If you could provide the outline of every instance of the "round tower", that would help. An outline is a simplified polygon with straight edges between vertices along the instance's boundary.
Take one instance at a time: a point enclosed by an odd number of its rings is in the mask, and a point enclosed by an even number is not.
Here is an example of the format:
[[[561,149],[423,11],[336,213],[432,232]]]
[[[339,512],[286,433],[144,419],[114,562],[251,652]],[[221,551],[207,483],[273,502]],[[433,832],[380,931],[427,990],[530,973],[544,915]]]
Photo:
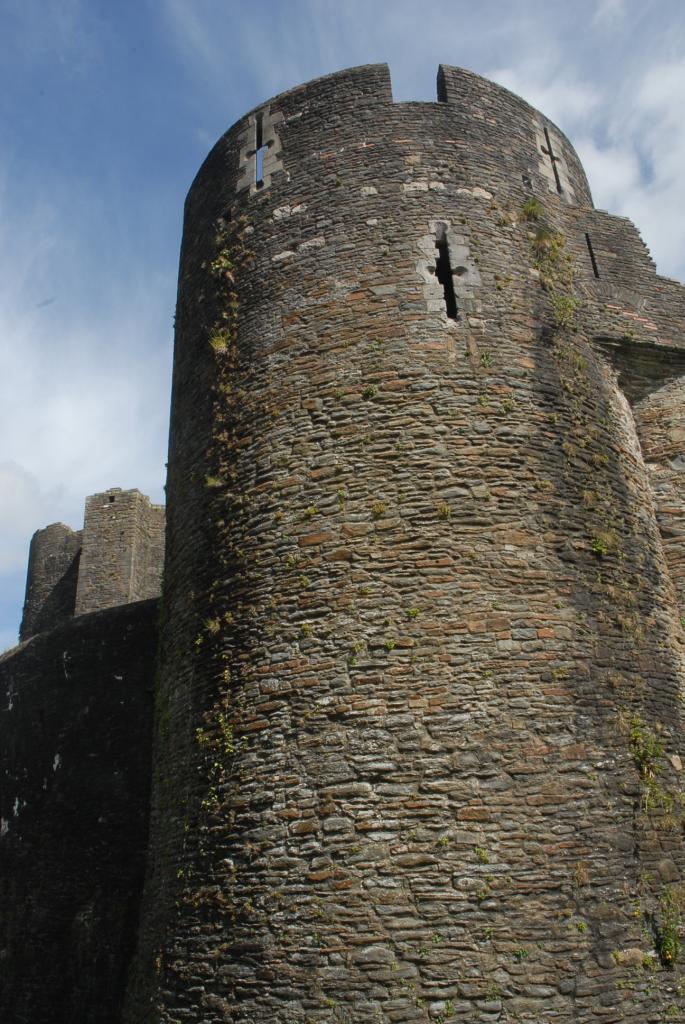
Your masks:
[[[30,546],[25,599],[19,639],[23,641],[72,617],[74,613],[82,536],[80,531],[76,532],[62,523],[55,523],[34,533]]]
[[[246,115],[215,145],[187,198],[180,272],[168,484],[167,548],[157,709],[155,790],[146,902],[128,1020],[231,1022],[651,1021],[683,1012],[678,966],[683,855],[679,778],[681,647],[680,615],[631,407],[612,353],[636,350],[654,369],[652,390],[671,386],[685,307],[680,286],[659,280],[633,225],[594,210],[584,172],[569,142],[549,120],[510,92],[463,70],[440,68],[437,103],[394,103],[385,65],[347,70],[284,93]]]

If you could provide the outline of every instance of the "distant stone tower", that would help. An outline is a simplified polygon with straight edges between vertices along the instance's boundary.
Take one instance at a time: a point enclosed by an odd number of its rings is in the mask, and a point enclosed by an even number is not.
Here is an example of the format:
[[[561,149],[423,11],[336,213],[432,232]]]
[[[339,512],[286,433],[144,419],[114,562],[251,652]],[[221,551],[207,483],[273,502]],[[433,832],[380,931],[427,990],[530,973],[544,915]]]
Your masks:
[[[159,596],[164,552],[165,510],[163,505],[155,505],[137,489],[125,490],[115,487],[86,498],[83,530],[74,531],[62,523],[56,523],[37,531],[31,540],[24,607],[20,632],[21,641],[80,615]]]
[[[431,1021],[641,1022],[685,1019],[679,944],[683,909],[682,698],[683,528],[685,289],[656,272],[633,224],[594,209],[583,170],[568,140],[547,118],[504,89],[458,68],[440,67],[436,103],[394,103],[385,66],[344,71],[277,96],[238,121],[209,154],[188,195],[180,273],[168,488],[168,522],[151,848],[145,907],[126,1020],[295,1024]]]
[[[164,548],[164,506],[152,504],[138,489],[111,488],[87,498],[83,530],[75,531],[58,522],[36,532],[31,541],[20,645],[0,656],[0,1016],[1,1022],[44,1021],[54,1024],[120,1024],[127,971],[135,945],[148,836],[152,706],[157,640],[158,603]]]

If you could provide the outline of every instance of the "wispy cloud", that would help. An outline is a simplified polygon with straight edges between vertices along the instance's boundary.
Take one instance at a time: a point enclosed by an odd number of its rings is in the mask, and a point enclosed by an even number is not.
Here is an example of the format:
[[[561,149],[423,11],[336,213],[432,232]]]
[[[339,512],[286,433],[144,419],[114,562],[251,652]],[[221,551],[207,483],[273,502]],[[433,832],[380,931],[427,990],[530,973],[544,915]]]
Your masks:
[[[55,58],[72,73],[78,73],[98,57],[100,33],[94,30],[97,19],[89,5],[82,0],[52,0],[47,4],[42,0],[22,0],[20,4],[6,3],[2,5],[4,41],[21,54],[23,60],[31,62],[45,59],[47,55]],[[101,32],[102,21],[98,25]]]
[[[560,72],[557,63],[544,56],[521,67],[503,67],[491,69],[486,76],[521,96],[568,132],[572,127],[593,117],[600,104],[600,94],[596,85],[587,82],[571,69],[564,69]]]
[[[579,0],[573,5],[531,0],[423,7],[409,0],[163,0],[153,5],[101,5],[82,0],[0,0],[5,49],[17,59],[5,61],[0,113],[8,123],[0,166],[0,342],[3,352],[0,400],[1,573],[0,588],[19,594],[19,580],[32,530],[59,519],[78,527],[85,495],[108,485],[137,486],[160,499],[165,454],[176,239],[158,225],[180,215],[183,186],[219,133],[255,104],[311,78],[356,64],[388,62],[396,99],[434,99],[437,63],[460,65],[500,81],[546,113],[571,137],[585,164],[597,205],[636,220],[664,273],[685,278],[685,228],[678,213],[685,207],[685,124],[685,16],[678,0]],[[177,165],[165,180],[165,201],[157,205],[161,179],[177,154]],[[12,98],[19,82],[26,110]],[[36,112],[43,118],[38,131],[31,119]]]
[[[625,16],[625,0],[601,0],[597,5],[593,20],[594,24],[600,26],[608,26],[613,24]]]
[[[38,479],[18,464],[7,462],[0,464],[0,492],[3,498],[0,508],[0,575],[25,569],[28,551],[22,551],[20,543],[26,537],[27,523],[38,521],[47,525],[47,520],[54,516],[54,503],[60,504],[59,494],[42,487]]]
[[[58,520],[80,527],[85,495],[110,486],[137,487],[161,501],[162,495],[169,395],[172,283],[152,268],[131,267],[130,272],[109,276],[108,256],[104,251],[100,266],[84,268],[79,262],[77,239],[61,205],[40,194],[22,214],[10,213],[6,187],[0,194],[0,335],[3,353],[3,372],[0,381],[0,585],[5,591],[18,586],[15,574],[25,567],[30,537],[36,529]],[[89,201],[91,219],[97,224],[104,215],[97,199]]]
[[[598,206],[632,217],[643,232],[662,272],[676,276],[685,274],[685,227],[674,226],[672,212],[684,204],[680,176],[685,146],[685,129],[681,114],[685,94],[682,65],[673,55],[683,31],[670,25],[681,20],[670,3],[629,4],[623,0],[586,0],[571,9],[532,0],[515,0],[506,8],[486,1],[476,12],[436,9],[429,18],[411,2],[375,3],[371,19],[362,0],[292,0],[286,7],[259,1],[227,7],[218,0],[166,0],[164,8],[167,25],[190,73],[203,82],[212,81],[215,95],[236,97],[241,88],[247,92],[244,109],[234,107],[224,127],[246,109],[265,98],[314,76],[357,63],[389,61],[395,97],[432,99],[438,61],[471,67],[518,93],[551,118],[578,144]]]
[[[608,115],[599,132],[578,135],[576,144],[589,176],[596,204],[614,213],[631,217],[637,225],[655,256],[659,272],[681,279],[685,278],[685,225],[681,217],[673,213],[685,209],[685,181],[681,173],[685,158],[685,124],[681,115],[685,104],[685,59],[677,62],[654,64],[635,76],[629,87],[624,86],[618,104],[607,104]]]

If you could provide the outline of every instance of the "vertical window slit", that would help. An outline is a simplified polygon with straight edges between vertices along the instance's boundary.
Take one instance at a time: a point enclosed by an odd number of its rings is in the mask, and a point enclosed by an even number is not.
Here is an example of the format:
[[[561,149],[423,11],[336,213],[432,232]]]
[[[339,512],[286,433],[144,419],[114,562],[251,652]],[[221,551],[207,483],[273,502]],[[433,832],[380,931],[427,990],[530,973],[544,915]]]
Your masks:
[[[589,233],[585,232],[585,237],[595,279],[600,277],[596,260]]]
[[[435,244],[437,251],[435,272],[438,280],[443,288],[447,317],[456,321],[458,311],[448,247],[444,235],[437,235]]]
[[[555,179],[557,191],[561,195],[563,191],[557,165],[558,157],[554,154],[547,126],[544,127],[544,132],[547,144],[547,152],[550,158]]]
[[[263,114],[259,112],[256,116],[256,141],[255,164],[255,183],[258,188],[261,188],[263,184],[263,167],[265,154],[268,146],[263,144]]]

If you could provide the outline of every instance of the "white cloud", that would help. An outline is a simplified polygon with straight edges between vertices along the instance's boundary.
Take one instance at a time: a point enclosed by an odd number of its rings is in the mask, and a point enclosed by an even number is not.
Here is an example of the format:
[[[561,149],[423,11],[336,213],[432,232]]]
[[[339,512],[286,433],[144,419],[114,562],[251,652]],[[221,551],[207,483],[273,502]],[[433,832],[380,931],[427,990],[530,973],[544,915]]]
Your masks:
[[[110,269],[108,251],[104,247],[98,264],[84,264],[83,241],[59,197],[36,196],[32,207],[18,215],[10,206],[7,188],[0,190],[0,496],[0,587],[6,600],[10,590],[20,603],[18,584],[6,574],[25,569],[30,538],[35,530],[58,520],[80,528],[86,495],[111,486],[137,487],[157,501],[162,501],[169,401],[173,282],[151,268],[142,268],[132,260],[128,271]],[[103,213],[94,201],[89,212],[95,234]]]
[[[603,27],[609,27],[622,19],[625,15],[625,0],[601,0],[597,5],[593,19],[593,24]]]
[[[217,34],[211,32],[207,19],[202,17],[198,5],[192,5],[183,0],[164,0],[164,10],[180,53],[197,67],[203,67],[209,71],[216,63],[220,53],[220,48]]]
[[[575,142],[586,167],[597,205],[631,217],[643,232],[663,272],[685,277],[684,231],[679,212],[685,207],[685,127],[682,116],[685,92],[680,6],[607,0],[558,5],[540,0],[513,0],[508,6],[489,0],[477,7],[461,4],[426,10],[407,0],[291,0],[282,4],[253,0],[161,0],[157,16],[167,32],[167,48],[186,71],[187,93],[201,114],[193,129],[209,149],[216,135],[252,105],[315,76],[354,64],[389,61],[396,98],[435,99],[434,82],[438,62],[471,67],[511,88],[554,120]],[[10,539],[0,550],[0,568],[24,564],[30,532],[58,518],[79,526],[84,495],[108,486],[136,486],[160,500],[166,442],[173,282],[157,273],[125,235],[129,223],[111,200],[107,210],[72,182],[32,196],[30,207],[21,211],[3,190],[0,165],[0,457],[4,504],[0,525]],[[26,0],[12,6],[6,41],[32,65],[56,60],[66,77],[97,64],[117,21],[96,15],[84,0]],[[120,21],[134,44],[135,22]]]
[[[685,177],[681,174],[685,161],[685,125],[682,114],[685,104],[685,61],[655,61],[643,68],[627,66],[618,82],[607,81],[590,84],[582,80],[572,66],[560,73],[554,62],[543,58],[531,65],[502,68],[491,72],[489,76],[521,95],[557,123],[571,139],[584,165],[596,205],[612,213],[631,217],[651,249],[660,273],[681,279],[685,278],[685,222],[673,212],[685,209]]]
[[[16,463],[0,463],[0,492],[3,498],[0,508],[0,575],[25,569],[28,555],[27,541],[36,528],[55,521],[55,506],[60,504],[59,495],[43,489],[37,478]]]
[[[524,67],[495,69],[486,73],[488,77],[514,92],[543,113],[568,133],[576,124],[584,123],[596,113],[600,103],[600,94],[595,86],[577,77],[572,71],[560,74],[552,62],[542,59]]]
[[[634,197],[641,189],[640,165],[636,151],[628,145],[600,146],[593,138],[581,136],[573,141],[590,183],[596,205],[615,213],[621,213],[628,197]]]
[[[100,318],[70,314],[58,302],[44,310],[21,312],[0,309],[0,336],[3,340],[4,373],[0,383],[0,457],[9,458],[51,490],[58,486],[82,495],[107,485],[138,486],[159,495],[162,479],[169,385],[169,347],[161,342],[159,316],[153,301],[155,278],[152,274],[148,294],[141,296],[130,281],[131,293],[118,309],[110,309]],[[0,277],[4,264],[0,257]]]
[[[596,204],[614,213],[628,216],[634,221],[652,250],[660,273],[685,279],[685,224],[679,212],[685,208],[685,180],[681,172],[685,162],[685,125],[682,114],[685,104],[685,60],[653,64],[624,84],[617,102],[605,105],[608,112],[601,143],[587,138],[579,141],[578,148],[587,168]]]
[[[93,21],[93,12],[83,0],[51,0],[50,4],[42,0],[23,0],[3,12],[3,30],[5,41],[28,62],[44,62],[46,58],[54,56],[60,63],[64,72],[78,74],[97,61],[100,49],[99,43],[103,27],[102,20]]]

